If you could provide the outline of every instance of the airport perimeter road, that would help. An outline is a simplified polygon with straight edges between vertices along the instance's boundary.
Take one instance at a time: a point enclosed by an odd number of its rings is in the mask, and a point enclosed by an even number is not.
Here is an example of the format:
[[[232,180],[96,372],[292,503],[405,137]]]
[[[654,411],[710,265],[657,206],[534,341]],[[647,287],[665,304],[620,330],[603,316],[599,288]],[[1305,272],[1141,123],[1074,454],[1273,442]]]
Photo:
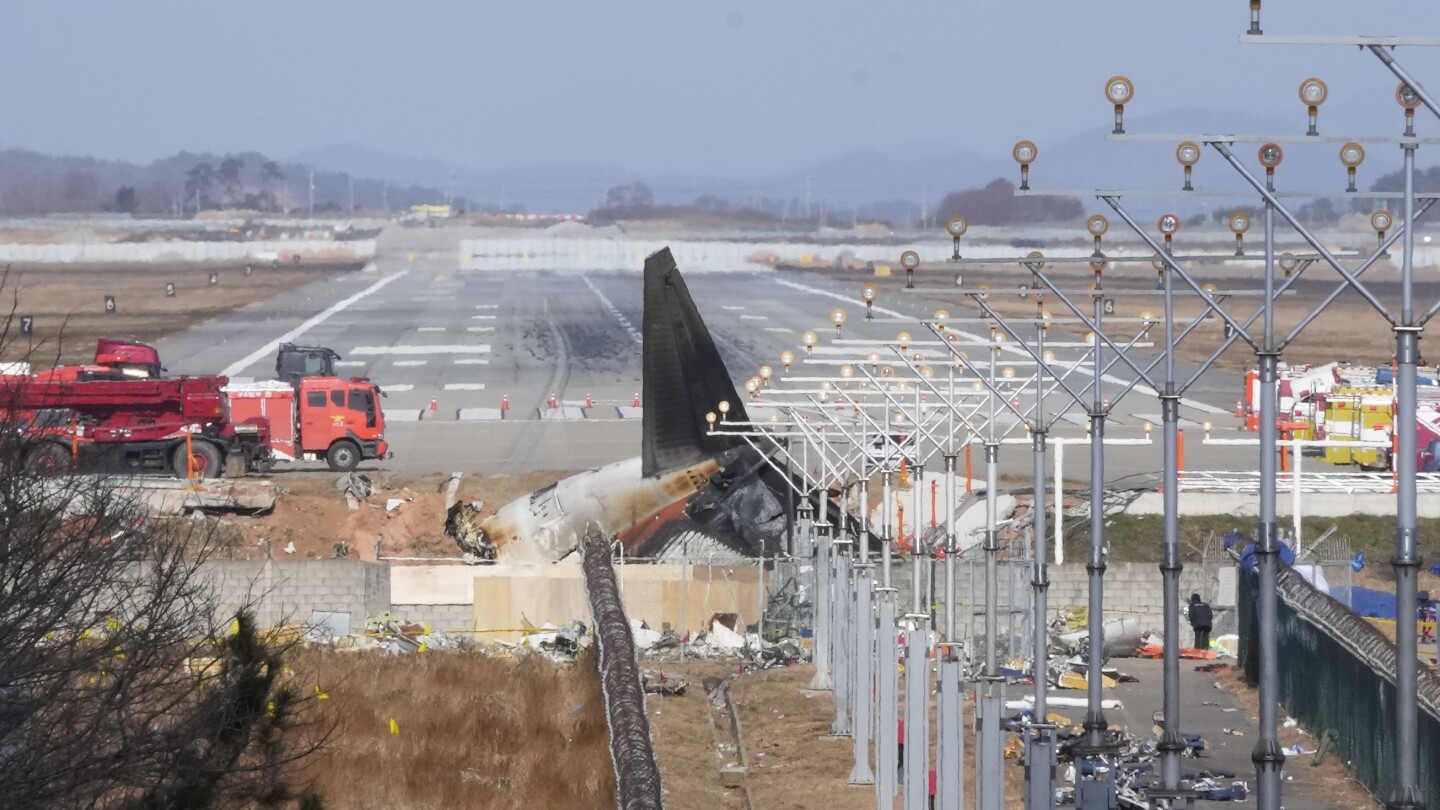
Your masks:
[[[487,273],[457,271],[454,252],[407,253],[383,249],[376,270],[318,283],[229,314],[163,340],[159,347],[171,373],[225,373],[234,377],[271,378],[276,345],[282,341],[328,346],[341,353],[341,373],[369,376],[383,387],[394,458],[382,466],[404,473],[457,470],[487,472],[584,469],[639,454],[640,443],[641,333],[641,273],[566,274],[542,271]],[[892,339],[902,328],[922,337],[914,320],[935,310],[936,302],[906,296],[867,322],[855,291],[815,273],[762,272],[689,274],[685,279],[737,385],[767,362],[781,375],[780,353],[789,348],[802,358],[801,333],[814,328],[829,341],[828,312],[839,305],[851,315],[845,338]],[[1232,377],[1216,382],[1208,401],[1187,399],[1183,412],[1190,435],[1186,465],[1236,469],[1254,461],[1252,449],[1201,447],[1199,425],[1205,419],[1234,436],[1234,392],[1240,384]],[[1110,436],[1142,438],[1146,421],[1158,424],[1159,405],[1154,396],[1135,392],[1114,408]],[[1159,470],[1160,446],[1113,449],[1111,476]],[[838,369],[837,346],[821,346],[808,363],[795,365],[791,374],[834,374]],[[1055,427],[1056,436],[1083,437],[1085,418],[1078,409]],[[1007,471],[1028,472],[1028,446],[1003,451]],[[1083,448],[1068,449],[1067,472],[1080,479],[1086,470]],[[1107,381],[1116,390],[1132,375],[1118,366]],[[1025,355],[1013,347],[1006,355],[1023,377]],[[1011,438],[1025,438],[1013,418],[1001,418]],[[1057,394],[1046,401],[1052,413],[1064,402]],[[1058,349],[1061,360],[1078,355],[1077,349]],[[1071,382],[1082,386],[1089,378],[1077,372]]]

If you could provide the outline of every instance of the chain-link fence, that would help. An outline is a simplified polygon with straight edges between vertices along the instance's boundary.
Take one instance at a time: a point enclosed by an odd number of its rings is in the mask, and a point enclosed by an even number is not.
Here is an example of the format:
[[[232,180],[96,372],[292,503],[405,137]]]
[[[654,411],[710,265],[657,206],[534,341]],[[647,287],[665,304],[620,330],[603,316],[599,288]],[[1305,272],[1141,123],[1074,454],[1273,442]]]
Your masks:
[[[1387,799],[1395,783],[1395,646],[1377,629],[1343,605],[1310,585],[1294,570],[1283,566],[1278,579],[1280,597],[1278,607],[1279,700],[1282,706],[1322,742],[1332,734],[1337,755],[1348,763],[1356,779],[1378,797]],[[1258,629],[1255,600],[1259,585],[1251,571],[1239,571],[1240,663],[1252,686],[1259,678]],[[1430,668],[1421,667],[1419,681],[1420,712],[1418,741],[1420,762],[1435,762],[1440,753],[1440,680]],[[1440,768],[1420,768],[1421,795],[1440,798]]]

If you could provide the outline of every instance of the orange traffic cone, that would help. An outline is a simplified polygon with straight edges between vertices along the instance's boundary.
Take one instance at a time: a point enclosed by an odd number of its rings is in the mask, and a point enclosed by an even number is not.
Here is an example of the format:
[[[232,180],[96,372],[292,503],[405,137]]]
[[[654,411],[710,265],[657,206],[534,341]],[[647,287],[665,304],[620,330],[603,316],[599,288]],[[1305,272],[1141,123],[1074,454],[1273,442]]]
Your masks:
[[[438,410],[438,404],[437,397],[432,395],[432,397],[429,408],[432,412]]]

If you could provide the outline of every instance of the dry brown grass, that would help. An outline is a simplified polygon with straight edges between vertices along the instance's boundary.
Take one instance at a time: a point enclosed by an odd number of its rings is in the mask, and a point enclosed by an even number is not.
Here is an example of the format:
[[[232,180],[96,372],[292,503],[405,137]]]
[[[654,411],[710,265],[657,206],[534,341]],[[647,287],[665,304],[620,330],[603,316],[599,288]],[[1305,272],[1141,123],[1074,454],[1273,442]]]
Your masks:
[[[149,342],[236,309],[289,292],[304,284],[329,278],[359,265],[318,263],[272,268],[266,263],[254,262],[252,276],[243,276],[244,263],[160,264],[140,266],[28,267],[13,264],[0,291],[0,311],[35,316],[33,339],[19,337],[19,323],[14,324],[1,358],[8,359],[27,357],[33,362],[77,362],[93,358],[95,338],[113,336]],[[116,296],[116,312],[104,312],[105,295]],[[173,282],[178,290],[175,298],[164,296],[165,283]],[[217,272],[218,284],[209,285],[208,276]]]
[[[325,703],[341,724],[332,746],[312,762],[312,778],[327,807],[349,810],[453,810],[457,808],[592,808],[614,806],[614,783],[598,684],[588,657],[565,666],[534,658],[518,661],[468,653],[429,652],[406,657],[310,651],[298,656],[291,665],[297,676],[320,687],[330,697]],[[400,734],[391,734],[391,719],[397,723]]]

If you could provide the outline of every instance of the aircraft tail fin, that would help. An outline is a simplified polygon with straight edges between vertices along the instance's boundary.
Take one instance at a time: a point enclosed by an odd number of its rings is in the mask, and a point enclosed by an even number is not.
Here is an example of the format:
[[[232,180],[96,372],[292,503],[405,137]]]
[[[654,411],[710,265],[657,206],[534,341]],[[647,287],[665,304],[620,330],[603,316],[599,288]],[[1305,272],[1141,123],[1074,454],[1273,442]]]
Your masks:
[[[689,293],[669,248],[664,248],[647,257],[644,264],[642,389],[644,394],[642,454],[642,474],[648,477],[670,469],[689,465],[741,443],[739,439],[705,435],[709,429],[705,417],[721,400],[730,402],[729,420],[746,421],[745,406]]]

